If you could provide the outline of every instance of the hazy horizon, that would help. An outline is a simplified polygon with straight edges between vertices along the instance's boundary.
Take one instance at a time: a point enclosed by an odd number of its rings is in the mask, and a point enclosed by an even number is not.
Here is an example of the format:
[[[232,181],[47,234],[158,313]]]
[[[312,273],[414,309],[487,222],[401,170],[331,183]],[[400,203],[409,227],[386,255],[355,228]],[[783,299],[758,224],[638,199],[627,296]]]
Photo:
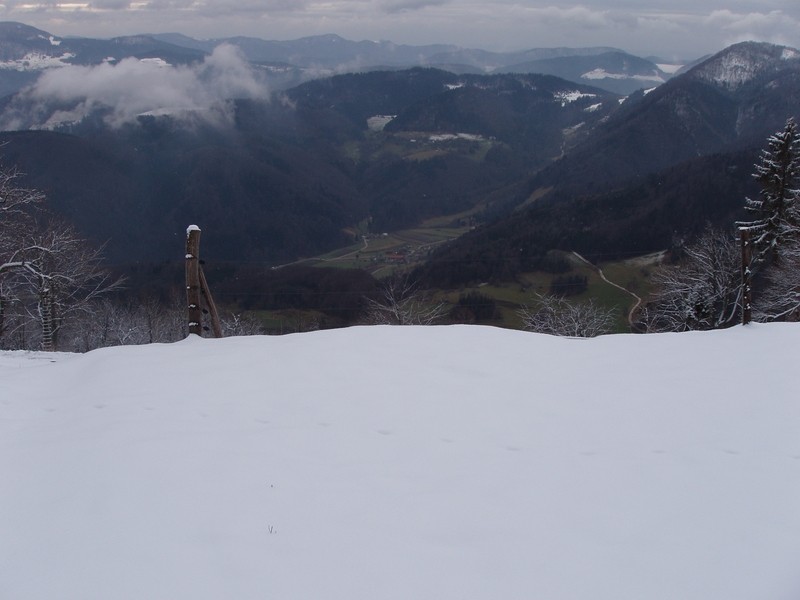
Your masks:
[[[245,36],[281,40],[331,33],[353,40],[385,40],[408,45],[445,44],[499,51],[520,50],[537,47],[560,47],[613,46],[641,56],[658,56],[668,59],[690,59],[718,51],[733,43],[747,39],[800,47],[800,4],[793,0],[711,0],[701,9],[686,0],[645,2],[594,0],[555,6],[548,2],[515,2],[503,0],[489,4],[467,0],[352,0],[326,3],[303,0],[141,0],[95,0],[71,2],[44,1],[35,3],[10,0],[0,5],[0,20],[18,21],[60,36],[108,37],[136,34],[177,32],[199,39]]]

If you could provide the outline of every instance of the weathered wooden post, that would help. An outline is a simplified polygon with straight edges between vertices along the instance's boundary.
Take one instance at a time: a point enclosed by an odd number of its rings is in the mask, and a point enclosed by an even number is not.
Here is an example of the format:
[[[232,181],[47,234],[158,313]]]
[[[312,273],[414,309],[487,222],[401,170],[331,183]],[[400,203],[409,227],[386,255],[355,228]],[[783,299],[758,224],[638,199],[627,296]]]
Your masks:
[[[201,264],[199,270],[201,292],[207,306],[211,322],[212,331],[215,338],[219,338],[223,337],[221,328],[221,324],[215,303],[209,289],[205,275]]]
[[[752,314],[751,302],[752,300],[752,290],[751,286],[752,276],[751,266],[752,260],[752,247],[750,231],[748,228],[740,228],[742,256],[742,291],[741,295],[742,299],[742,324],[745,325],[751,322]]]
[[[200,229],[197,225],[190,225],[187,229],[185,275],[189,333],[202,336],[202,312],[200,304],[201,300],[200,269],[199,257]]]

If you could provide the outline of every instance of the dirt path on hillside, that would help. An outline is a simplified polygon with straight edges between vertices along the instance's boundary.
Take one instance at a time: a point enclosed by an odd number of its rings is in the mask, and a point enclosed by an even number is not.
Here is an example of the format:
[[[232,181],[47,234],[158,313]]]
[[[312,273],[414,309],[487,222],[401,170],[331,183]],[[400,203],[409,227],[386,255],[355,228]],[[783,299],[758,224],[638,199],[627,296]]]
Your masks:
[[[581,261],[596,270],[601,279],[608,284],[632,296],[636,301],[627,316],[628,323],[633,329],[633,316],[642,303],[642,298],[630,290],[608,279],[600,267],[596,266],[587,259],[578,253],[573,251],[572,254]]]

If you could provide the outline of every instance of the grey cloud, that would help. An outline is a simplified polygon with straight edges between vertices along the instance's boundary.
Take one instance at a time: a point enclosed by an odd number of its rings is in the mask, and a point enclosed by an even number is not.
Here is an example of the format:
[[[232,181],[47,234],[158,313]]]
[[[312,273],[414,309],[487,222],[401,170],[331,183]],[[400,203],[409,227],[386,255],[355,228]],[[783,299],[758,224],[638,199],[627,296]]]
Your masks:
[[[242,35],[271,39],[287,39],[334,32],[350,39],[386,39],[405,44],[445,43],[496,50],[516,50],[546,46],[616,46],[641,55],[658,54],[691,58],[722,49],[725,45],[746,38],[800,46],[800,2],[796,0],[586,0],[561,2],[552,0],[329,0],[84,0],[92,3],[90,10],[68,11],[54,9],[54,0],[43,0],[36,11],[14,9],[24,3],[32,7],[35,0],[8,0],[3,18],[22,21],[59,35],[83,35],[107,37],[152,31],[177,31],[194,37],[213,38]]]
[[[450,0],[397,0],[399,1],[385,2],[381,4],[384,11],[390,14],[393,14],[420,10],[425,8],[444,5],[450,3]]]
[[[194,118],[223,119],[226,101],[233,98],[251,98],[266,97],[266,88],[234,47],[221,44],[202,64],[191,67],[173,67],[153,62],[127,58],[116,64],[107,63],[95,66],[70,66],[46,71],[34,85],[23,94],[23,103],[32,102],[34,106],[33,114],[47,115],[33,126],[48,128],[60,122],[78,120],[98,108],[111,109],[105,121],[112,126],[118,126],[148,112],[182,114],[192,114]],[[51,115],[45,108],[53,102],[70,105],[74,108]],[[14,105],[2,118],[4,126],[13,128],[17,114]],[[24,111],[32,112],[25,106]]]
[[[200,15],[211,17],[221,15],[238,15],[244,18],[253,15],[269,15],[289,13],[300,13],[308,7],[309,2],[302,0],[242,0],[232,3],[221,2],[207,3],[196,8],[195,12]]]
[[[137,10],[141,10],[145,11],[150,10],[160,11],[167,10],[184,10],[188,9],[201,10],[203,5],[199,5],[192,0],[148,0],[146,3],[137,5]]]
[[[92,8],[103,10],[121,10],[128,9],[131,3],[130,0],[93,0],[90,4],[91,9]]]

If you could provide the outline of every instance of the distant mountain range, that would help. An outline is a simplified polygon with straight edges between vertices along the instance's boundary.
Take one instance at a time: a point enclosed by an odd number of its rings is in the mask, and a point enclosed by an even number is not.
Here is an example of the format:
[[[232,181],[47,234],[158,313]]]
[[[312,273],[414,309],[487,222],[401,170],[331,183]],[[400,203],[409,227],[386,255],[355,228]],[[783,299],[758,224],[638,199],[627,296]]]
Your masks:
[[[0,95],[12,94],[32,82],[42,70],[70,64],[90,65],[132,57],[139,59],[160,59],[169,64],[186,64],[202,60],[221,44],[236,46],[247,59],[261,68],[272,89],[285,89],[306,80],[339,73],[408,68],[415,66],[433,67],[459,74],[526,73],[548,74],[622,94],[631,93],[638,89],[653,87],[669,79],[671,74],[653,62],[609,47],[537,49],[504,53],[462,48],[449,45],[410,46],[384,41],[350,41],[335,35],[323,35],[288,41],[273,41],[244,37],[197,40],[177,33],[127,36],[109,39],[63,38],[16,22],[0,22]]]
[[[419,277],[436,286],[506,278],[535,267],[554,247],[611,257],[660,250],[709,223],[729,223],[754,184],[748,172],[766,138],[800,107],[800,51],[786,47],[746,42],[732,46],[678,74],[612,48],[534,50],[506,55],[444,46],[411,47],[322,36],[284,43],[233,37],[224,41],[239,48],[251,65],[240,71],[241,85],[212,71],[233,58],[218,54],[221,40],[199,41],[175,34],[96,40],[59,38],[20,24],[0,22],[0,86],[10,94],[0,105],[0,117],[10,131],[0,134],[4,161],[25,171],[28,183],[47,192],[52,207],[93,239],[108,242],[108,255],[116,262],[167,260],[189,222],[214,223],[205,248],[221,260],[282,263],[353,243],[363,235],[413,226],[426,218],[468,212],[480,227],[437,252]],[[184,81],[182,94],[164,93],[169,103],[145,109],[133,103],[116,70],[122,64],[146,97]],[[89,65],[69,94],[54,86],[59,67],[54,65]],[[213,83],[221,92],[203,104],[186,104]],[[148,83],[158,69],[139,70],[142,60],[165,69],[156,86]],[[88,96],[109,81],[112,94]],[[323,77],[322,73],[349,68],[360,72]],[[427,67],[402,68],[411,58]],[[636,83],[636,92],[615,87]]]

